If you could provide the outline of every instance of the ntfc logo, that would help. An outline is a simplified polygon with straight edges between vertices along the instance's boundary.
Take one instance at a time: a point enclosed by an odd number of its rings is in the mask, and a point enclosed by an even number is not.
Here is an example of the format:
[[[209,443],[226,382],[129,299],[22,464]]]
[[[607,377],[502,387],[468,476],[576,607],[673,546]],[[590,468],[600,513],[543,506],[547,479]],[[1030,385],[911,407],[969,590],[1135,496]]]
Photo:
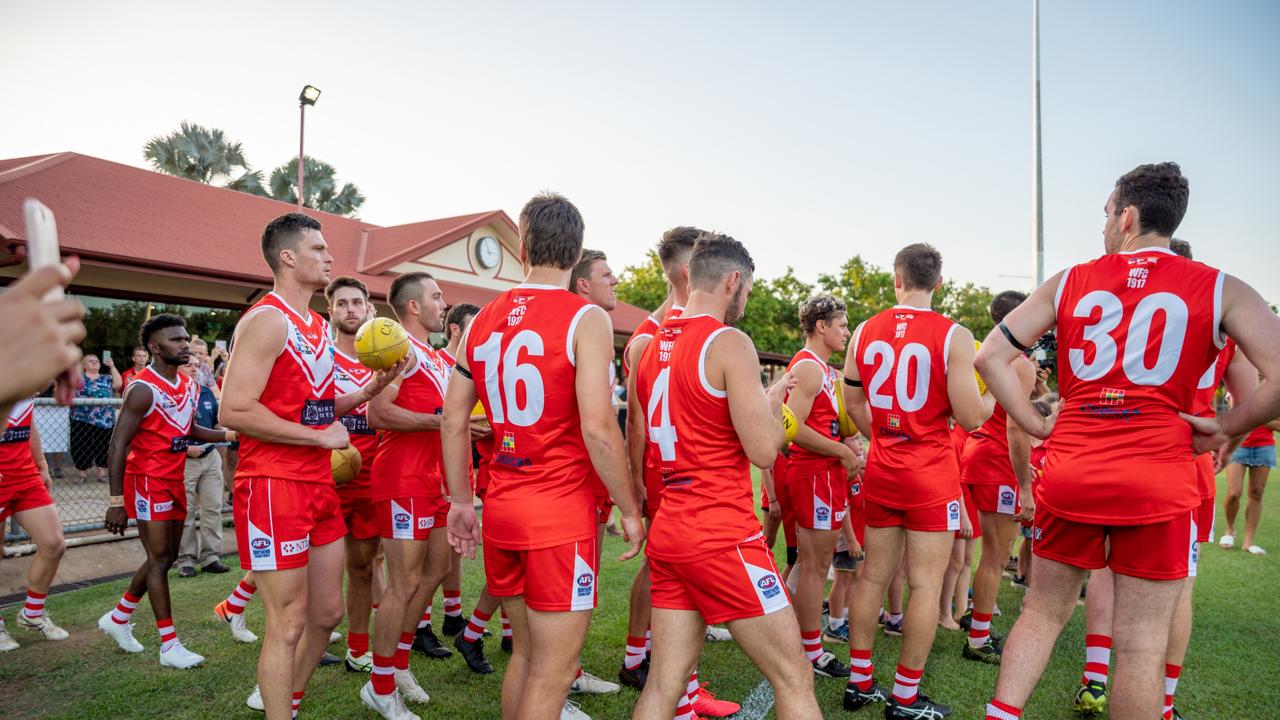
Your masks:
[[[1099,404],[1113,406],[1124,404],[1125,394],[1125,390],[1121,389],[1107,388],[1103,388],[1100,393],[1099,400]]]
[[[502,452],[511,453],[515,452],[516,446],[515,439],[513,433],[508,432],[504,434],[502,442]]]
[[[900,429],[901,424],[901,420],[899,415],[894,414],[889,414],[887,418],[888,426],[891,429]]]

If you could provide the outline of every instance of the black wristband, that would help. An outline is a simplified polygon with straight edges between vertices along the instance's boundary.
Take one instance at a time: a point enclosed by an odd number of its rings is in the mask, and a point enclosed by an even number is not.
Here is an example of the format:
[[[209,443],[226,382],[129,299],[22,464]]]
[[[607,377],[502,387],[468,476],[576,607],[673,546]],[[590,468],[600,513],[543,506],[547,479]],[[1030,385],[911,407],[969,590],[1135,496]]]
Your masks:
[[[864,386],[861,380],[854,380],[844,376],[843,380],[845,385],[852,387],[860,388]]]
[[[469,380],[473,379],[472,375],[467,368],[458,365],[454,367],[454,372],[456,372]]]
[[[1000,322],[997,326],[1011,345],[1021,352],[1027,352],[1029,348],[1017,340],[1003,322]]]

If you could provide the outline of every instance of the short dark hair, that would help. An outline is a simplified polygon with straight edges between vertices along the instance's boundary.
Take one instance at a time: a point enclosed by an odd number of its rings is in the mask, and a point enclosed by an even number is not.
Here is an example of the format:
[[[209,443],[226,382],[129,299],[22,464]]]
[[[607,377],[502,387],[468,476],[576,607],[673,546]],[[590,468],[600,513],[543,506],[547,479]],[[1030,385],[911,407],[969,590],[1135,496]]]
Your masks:
[[[592,265],[599,260],[607,260],[605,253],[597,250],[583,248],[579,261],[574,265],[569,282],[569,291],[576,291],[577,283],[578,279],[585,279],[590,276]]]
[[[536,267],[552,267],[562,270],[570,269],[577,263],[581,254],[585,226],[580,212],[568,199],[557,193],[545,192],[534,196],[524,206],[519,217],[519,234],[529,263]]]
[[[1172,236],[1181,222],[1187,209],[1189,196],[1189,184],[1178,164],[1171,162],[1141,165],[1120,177],[1116,182],[1115,208],[1117,212],[1128,206],[1137,207],[1139,214],[1140,232],[1153,232],[1166,237]]]
[[[699,235],[694,247],[689,266],[691,286],[706,290],[711,289],[731,272],[739,271],[752,276],[755,270],[754,262],[750,254],[742,244],[730,236],[713,232],[704,232]]]
[[[1170,250],[1174,253],[1187,259],[1194,259],[1190,242],[1177,238],[1170,239]]]
[[[324,296],[327,302],[331,304],[335,293],[339,290],[345,288],[354,288],[360,291],[366,301],[369,299],[369,292],[366,285],[360,280],[350,276],[339,276],[332,281],[324,290]]]
[[[847,310],[846,304],[841,300],[830,295],[820,295],[808,299],[800,305],[798,315],[802,330],[807,335],[815,331],[817,322],[822,321],[831,321],[834,316],[846,314]]]
[[[477,314],[480,309],[477,305],[463,302],[452,306],[448,311],[446,317],[446,333],[451,341],[452,339],[449,328],[453,325],[462,326],[464,318]]]
[[[994,323],[1000,323],[1015,308],[1027,299],[1027,295],[1021,292],[1012,290],[1006,290],[996,295],[991,302],[989,309],[990,314]]]
[[[942,260],[941,255],[937,249],[926,243],[914,243],[903,248],[896,254],[893,269],[902,276],[905,290],[933,290],[941,278]]]
[[[388,302],[398,316],[403,316],[407,308],[408,303],[413,300],[420,300],[422,295],[422,282],[435,279],[430,273],[420,271],[402,274],[393,281],[388,292]]]
[[[263,231],[261,240],[264,259],[273,273],[279,270],[279,252],[287,246],[296,245],[303,231],[310,229],[315,230],[321,230],[320,222],[302,213],[292,212],[277,217],[266,225]]]
[[[698,228],[690,226],[677,226],[665,231],[658,245],[658,256],[661,264],[665,270],[677,259],[687,259],[689,253],[691,253],[698,238],[704,232]]]
[[[153,316],[142,324],[139,333],[139,341],[144,348],[148,345],[154,333],[167,328],[174,327],[186,327],[184,319],[180,316],[170,313],[161,313]]]

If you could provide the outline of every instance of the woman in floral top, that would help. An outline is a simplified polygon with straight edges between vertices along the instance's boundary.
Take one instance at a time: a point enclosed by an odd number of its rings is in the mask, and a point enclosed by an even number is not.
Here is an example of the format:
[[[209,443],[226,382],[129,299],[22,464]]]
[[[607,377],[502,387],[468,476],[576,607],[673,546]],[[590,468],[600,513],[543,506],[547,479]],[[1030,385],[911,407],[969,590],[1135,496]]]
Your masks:
[[[70,450],[74,464],[78,471],[78,482],[85,482],[88,469],[97,467],[99,482],[107,482],[107,450],[116,419],[116,408],[106,405],[83,406],[76,405],[71,409]],[[83,387],[76,393],[75,398],[113,398],[123,385],[121,376],[110,359],[102,363],[96,355],[86,354],[82,362],[83,376]],[[101,371],[104,364],[110,374],[103,375]]]

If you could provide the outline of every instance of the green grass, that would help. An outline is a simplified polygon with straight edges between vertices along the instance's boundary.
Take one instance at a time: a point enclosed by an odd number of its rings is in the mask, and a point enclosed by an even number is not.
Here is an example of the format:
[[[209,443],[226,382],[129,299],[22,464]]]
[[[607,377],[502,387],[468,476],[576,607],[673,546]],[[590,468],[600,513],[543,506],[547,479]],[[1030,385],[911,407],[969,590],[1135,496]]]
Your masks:
[[[185,644],[209,658],[205,666],[189,672],[160,669],[155,655],[158,642],[149,607],[144,603],[135,614],[136,634],[149,651],[136,656],[124,655],[96,629],[96,619],[113,605],[124,587],[124,580],[52,597],[47,604],[54,616],[73,636],[59,644],[40,641],[13,626],[14,607],[3,610],[22,649],[0,656],[0,718],[260,718],[242,704],[253,684],[258,647],[235,644],[210,609],[234,587],[237,574],[172,580],[176,627]],[[1280,701],[1280,505],[1278,488],[1271,489],[1258,542],[1274,554],[1260,558],[1211,546],[1202,550],[1196,608],[1196,629],[1178,693],[1178,706],[1187,717],[1219,720],[1276,717]],[[498,717],[500,676],[506,661],[494,637],[488,641],[489,656],[499,672],[482,678],[467,671],[458,657],[438,662],[414,656],[412,669],[434,699],[418,713],[425,717],[463,720]],[[998,669],[962,660],[962,634],[940,632],[925,674],[924,691],[954,706],[956,720],[981,718]],[[606,560],[601,579],[601,602],[583,655],[587,670],[612,679],[621,661],[626,633],[627,593],[636,564]],[[1057,644],[1050,666],[1025,712],[1028,719],[1045,720],[1075,717],[1068,709],[1083,662],[1083,612],[1078,610]],[[333,668],[318,669],[303,707],[304,716],[315,718],[370,717],[356,698],[364,677]],[[757,685],[761,677],[732,643],[707,644],[700,672],[722,698],[741,700]],[[578,697],[585,711],[598,720],[628,718],[635,699],[634,690],[615,696]],[[845,716],[840,704],[843,682],[817,678],[818,698],[827,717]],[[878,679],[890,681],[900,641],[881,636],[875,646]],[[1005,583],[999,601],[1006,614],[994,622],[1002,634],[1012,625],[1021,593]],[[464,605],[470,609],[483,578],[479,562],[465,568]],[[249,627],[261,631],[262,609],[257,601],[248,609]],[[605,558],[616,558],[622,543],[609,537]],[[828,648],[843,657],[846,647],[828,643]],[[879,717],[879,710],[867,710],[858,716]]]

